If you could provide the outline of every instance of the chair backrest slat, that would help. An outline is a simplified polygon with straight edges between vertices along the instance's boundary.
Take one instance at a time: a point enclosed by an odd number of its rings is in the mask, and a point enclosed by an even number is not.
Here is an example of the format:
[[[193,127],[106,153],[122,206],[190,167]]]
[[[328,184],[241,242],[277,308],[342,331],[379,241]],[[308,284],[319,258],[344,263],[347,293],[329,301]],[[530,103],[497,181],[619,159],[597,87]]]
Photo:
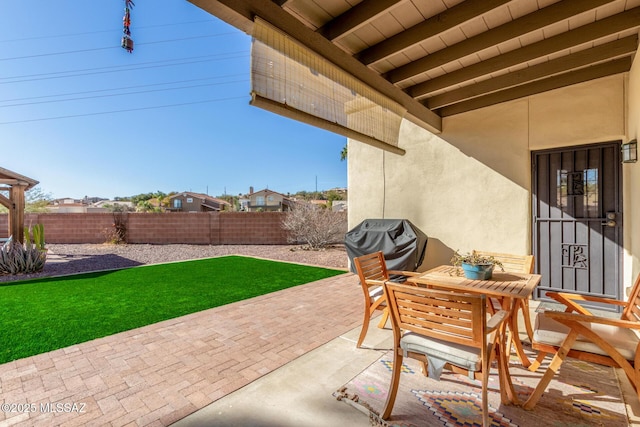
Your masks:
[[[474,250],[478,255],[487,256],[491,256],[502,263],[505,271],[513,273],[533,273],[534,269],[534,255],[519,255],[486,251]]]
[[[401,330],[410,331],[444,341],[484,349],[486,341],[485,331],[486,327],[486,297],[482,295],[459,294],[452,292],[388,283],[385,288],[388,292],[387,299],[391,313],[395,320],[393,324]]]
[[[379,251],[374,253],[355,258],[354,259],[354,263],[361,282],[363,285],[366,280],[378,280],[383,281],[389,279],[383,252]]]

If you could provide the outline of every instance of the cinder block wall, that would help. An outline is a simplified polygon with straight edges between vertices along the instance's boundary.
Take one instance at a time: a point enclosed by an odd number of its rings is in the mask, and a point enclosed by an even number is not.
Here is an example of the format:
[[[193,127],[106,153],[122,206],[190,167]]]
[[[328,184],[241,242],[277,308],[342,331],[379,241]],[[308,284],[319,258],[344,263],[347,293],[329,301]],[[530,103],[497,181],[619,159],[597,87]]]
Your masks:
[[[211,240],[210,219],[212,215],[218,215],[220,214],[195,213],[141,214],[127,214],[128,224],[128,243],[149,243],[158,244],[179,243],[202,244],[211,244]]]
[[[169,244],[260,244],[287,244],[286,232],[280,226],[284,214],[280,212],[227,212],[215,213],[164,213],[160,214],[142,213],[126,213],[128,243]],[[113,229],[114,218],[111,213],[89,213],[83,214],[61,213],[48,213],[44,214],[25,214],[25,225],[40,223],[44,225],[46,243],[104,243],[107,239],[105,231]],[[0,214],[0,237],[8,237],[8,214]]]
[[[247,237],[251,236],[251,244],[287,244],[286,232],[282,229],[281,224],[284,214],[280,212],[247,212],[245,213],[224,213],[220,214],[220,226],[218,227],[219,241],[223,244],[246,244]]]

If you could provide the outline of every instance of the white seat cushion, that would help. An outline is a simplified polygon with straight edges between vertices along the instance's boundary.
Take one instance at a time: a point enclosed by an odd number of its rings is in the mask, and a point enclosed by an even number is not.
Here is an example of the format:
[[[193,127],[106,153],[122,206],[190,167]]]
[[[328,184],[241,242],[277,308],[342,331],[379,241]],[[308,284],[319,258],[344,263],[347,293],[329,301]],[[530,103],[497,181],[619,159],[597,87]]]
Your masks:
[[[639,340],[632,330],[609,325],[593,323],[587,323],[586,326],[599,336],[609,343],[624,357],[628,360],[634,360],[636,349]],[[536,317],[533,340],[536,342],[559,347],[569,333],[569,328],[562,324],[540,313]],[[579,336],[572,346],[572,349],[607,356],[609,355],[598,346],[590,341],[586,340],[583,336]]]
[[[411,332],[406,332],[400,340],[400,347],[405,351],[423,354],[447,361],[452,364],[471,371],[480,371],[482,367],[479,348],[470,347],[454,343],[450,343]]]
[[[369,295],[372,300],[378,299],[378,298],[382,296],[384,292],[382,286],[377,286],[375,287],[369,288]]]

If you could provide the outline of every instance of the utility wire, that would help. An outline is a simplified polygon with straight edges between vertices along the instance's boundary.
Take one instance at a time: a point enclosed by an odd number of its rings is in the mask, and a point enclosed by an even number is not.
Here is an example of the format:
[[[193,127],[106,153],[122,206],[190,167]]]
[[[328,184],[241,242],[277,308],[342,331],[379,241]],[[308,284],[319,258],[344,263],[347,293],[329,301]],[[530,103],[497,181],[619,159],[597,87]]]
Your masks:
[[[130,64],[98,67],[72,70],[42,73],[20,75],[16,76],[0,77],[0,80],[14,80],[13,82],[32,81],[30,80],[15,80],[16,79],[22,79],[30,77],[34,77],[51,76],[63,74],[74,73],[73,76],[83,76],[82,72],[86,72],[122,68],[124,69],[118,71],[126,71],[140,69],[136,66],[144,65],[168,63],[169,62],[175,62],[179,65],[191,62],[176,62],[186,60],[210,58],[213,60],[219,59],[220,60],[235,59],[248,56],[248,53],[244,51],[235,51],[231,52],[208,55],[203,55],[190,57],[144,62]],[[146,69],[151,67],[142,67]]]
[[[9,43],[33,40],[46,39],[70,37],[90,35],[90,34],[109,33],[117,32],[122,30],[122,28],[117,28],[117,29],[75,33],[62,34],[45,36],[39,36],[19,38],[0,40],[0,43]],[[153,28],[182,25],[187,25],[207,22],[212,23],[216,21],[210,19],[205,20],[191,21],[186,22],[162,24],[147,26],[135,26],[136,31]]]
[[[245,75],[243,74],[231,74],[229,75],[225,75],[213,77],[209,77],[174,81],[141,85],[137,85],[113,88],[101,89],[88,91],[72,92],[57,94],[46,95],[0,100],[0,103],[19,101],[24,101],[47,98],[66,96],[80,95],[84,94],[105,92],[140,88],[166,85],[210,80],[226,78],[233,78]]]
[[[117,70],[99,71],[86,73],[70,74],[59,76],[42,77],[38,78],[17,80],[6,82],[0,82],[0,84],[17,83],[41,80],[47,80],[74,77],[79,77],[91,75],[105,74],[118,72],[139,70],[144,69],[161,68],[166,67],[206,62],[210,62],[241,58],[248,55],[239,55],[237,56],[232,56],[224,58],[210,59],[205,59],[193,61],[187,61],[163,65],[154,65],[122,69]]]
[[[114,49],[118,49],[122,47],[119,45],[106,47],[84,49],[69,51],[58,52],[38,54],[6,58],[0,58],[0,61],[18,60],[42,57],[88,52]],[[235,33],[227,32],[229,33],[224,33],[205,35],[188,37],[176,39],[171,39],[148,42],[137,43],[137,46],[165,43],[188,40],[213,37],[218,37]]]
[[[184,103],[170,104],[146,107],[127,109],[98,112],[81,114],[42,118],[21,120],[14,121],[0,122],[0,125],[16,124],[42,121],[57,120],[71,118],[84,117],[118,113],[166,108],[207,103],[218,102],[222,102],[241,99],[246,99],[246,96],[237,96],[239,97],[234,97],[214,99],[196,101]]]
[[[121,93],[117,94],[109,94],[92,96],[71,98],[57,100],[53,100],[32,102],[12,104],[5,105],[1,105],[0,108],[42,104],[72,101],[80,100],[93,99],[112,97],[123,96],[146,93],[163,92],[174,90],[179,90],[199,87],[216,86],[230,84],[248,82],[244,79],[242,80],[238,80],[226,82],[211,83],[207,84],[192,85],[172,88],[160,89],[154,89]]]

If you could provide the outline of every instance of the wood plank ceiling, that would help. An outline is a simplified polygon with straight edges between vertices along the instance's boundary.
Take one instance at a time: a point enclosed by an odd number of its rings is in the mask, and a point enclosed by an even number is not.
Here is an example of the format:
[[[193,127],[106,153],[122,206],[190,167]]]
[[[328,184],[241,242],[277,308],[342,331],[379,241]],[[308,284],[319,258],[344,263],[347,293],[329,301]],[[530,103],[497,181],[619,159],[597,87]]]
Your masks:
[[[414,119],[437,131],[441,129],[441,118],[562,87],[629,71],[633,56],[637,52],[640,23],[640,0],[317,0],[188,0],[196,5],[250,34],[253,18],[257,15],[284,31],[308,47],[404,106]]]

